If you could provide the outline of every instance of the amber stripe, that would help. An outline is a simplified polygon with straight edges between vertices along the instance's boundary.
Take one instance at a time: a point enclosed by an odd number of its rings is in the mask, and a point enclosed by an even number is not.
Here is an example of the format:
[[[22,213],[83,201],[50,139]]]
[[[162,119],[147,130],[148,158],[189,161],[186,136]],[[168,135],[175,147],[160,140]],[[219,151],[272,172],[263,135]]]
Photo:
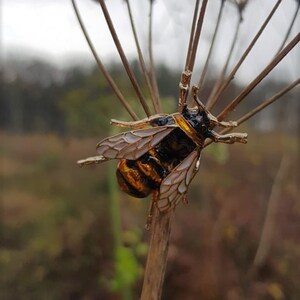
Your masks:
[[[201,148],[203,147],[203,141],[204,139],[199,137],[199,136],[197,133],[197,132],[183,116],[184,115],[178,114],[173,114],[173,117],[178,126],[179,126],[191,140]]]
[[[145,183],[145,178],[142,177],[134,161],[131,162],[133,165],[129,167],[127,164],[129,162],[125,160],[120,160],[117,170],[117,178],[120,186],[123,191],[135,197],[141,198],[145,197],[151,192],[150,187],[148,187]]]

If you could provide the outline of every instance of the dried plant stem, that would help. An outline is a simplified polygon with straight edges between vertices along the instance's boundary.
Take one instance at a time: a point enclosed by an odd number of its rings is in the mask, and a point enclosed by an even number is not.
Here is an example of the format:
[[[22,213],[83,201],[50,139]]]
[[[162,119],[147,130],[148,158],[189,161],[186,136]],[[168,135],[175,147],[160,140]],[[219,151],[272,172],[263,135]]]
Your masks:
[[[262,103],[249,112],[247,113],[237,120],[237,125],[239,126],[240,125],[258,113],[265,108],[273,103],[277,100],[281,98],[282,96],[290,91],[300,84],[300,78],[296,80],[288,86],[280,91],[270,98],[266,100]],[[233,128],[227,128],[220,131],[220,134],[224,134],[229,132],[233,130]],[[211,139],[205,143],[205,147],[212,143]]]
[[[285,94],[300,84],[300,79],[297,79],[287,87],[282,90],[269,99],[265,101],[249,112],[244,115],[243,117],[239,118],[237,122],[238,124],[239,125],[243,123],[262,110],[280,98]]]
[[[247,48],[234,68],[223,83],[221,87],[216,93],[211,101],[214,104],[220,99],[220,97],[225,90],[228,86],[238,70],[252,49],[263,32],[279,6],[282,1],[283,0],[278,0],[274,6],[272,10],[268,16],[251,42]],[[211,109],[214,105],[210,105]]]
[[[142,106],[147,116],[151,116],[151,112],[148,106],[135,77],[129,65],[129,63],[124,52],[116,32],[111,19],[104,0],[98,0],[110,31],[112,37],[121,59],[124,67],[129,78],[135,91]]]
[[[290,34],[296,19],[297,15],[299,11],[300,6],[300,2],[298,0],[298,4],[293,16],[292,20],[286,34],[282,43],[277,52],[277,54],[281,51],[285,44]]]
[[[171,229],[171,224],[173,219],[174,211],[170,211],[166,213],[161,213],[157,210],[155,210],[151,227],[151,234],[150,243],[146,266],[142,291],[140,300],[157,300],[161,299],[163,284],[167,262],[168,248],[169,244],[169,240]]]
[[[126,0],[127,7],[128,9],[128,13],[130,20],[135,42],[137,50],[141,69],[150,97],[155,113],[159,113],[160,110],[157,104],[158,99],[155,99],[155,97],[150,79],[148,73],[146,65],[144,59],[141,49],[136,30],[134,23],[132,12],[129,0]]]
[[[192,44],[190,52],[188,55],[189,57],[187,61],[188,61],[186,69],[192,72],[194,67],[196,56],[197,51],[201,32],[207,5],[208,0],[203,0],[200,12],[198,19],[196,28],[195,33],[192,40]]]
[[[196,1],[193,20],[188,49],[187,53],[185,69],[182,73],[180,82],[179,87],[179,99],[178,110],[180,113],[185,105],[186,105],[188,96],[191,78],[194,66],[197,51],[203,22],[208,0],[203,0],[198,19],[196,25],[196,20],[198,15],[198,11],[199,1]]]
[[[150,69],[150,76],[152,85],[153,93],[155,94],[156,106],[158,111],[161,112],[161,103],[157,82],[157,78],[155,70],[155,66],[153,56],[153,49],[152,40],[153,42],[152,34],[152,30],[153,10],[153,4],[154,0],[150,0],[150,4],[149,21],[148,40],[149,55]]]
[[[216,38],[220,23],[222,15],[225,2],[225,0],[222,0],[217,19],[215,28],[212,39],[210,45],[209,51],[207,56],[206,61],[201,74],[198,84],[198,92],[199,96],[203,87],[204,81],[208,68],[209,63],[213,50],[215,43]]]
[[[273,233],[274,231],[276,214],[280,197],[280,190],[282,181],[284,177],[287,172],[289,165],[289,159],[287,154],[283,155],[283,156],[272,187],[268,203],[267,210],[263,227],[261,236],[255,257],[254,259],[252,272],[255,272],[258,268],[262,266],[266,259],[271,247]]]
[[[298,33],[288,45],[277,55],[276,56],[265,68],[250,84],[244,88],[242,92],[228,105],[225,108],[218,116],[218,120],[223,120],[230,112],[234,110],[241,101],[260,83],[274,68],[292,49],[296,46],[300,39],[300,33]]]
[[[88,34],[84,24],[81,17],[77,6],[75,0],[71,0],[77,19],[87,42],[96,62],[99,69],[102,73],[110,86],[116,95],[118,99],[128,113],[129,113],[133,120],[137,120],[139,119],[121,92],[112,78],[107,71],[98,55]]]
[[[187,70],[191,54],[192,53],[193,41],[195,33],[196,24],[198,13],[199,6],[200,0],[196,0],[195,5],[193,17],[192,25],[190,33],[189,43],[188,48],[185,65],[185,70]]]
[[[234,52],[234,49],[237,44],[237,41],[241,26],[242,21],[243,19],[241,15],[240,16],[236,25],[235,30],[234,36],[232,41],[231,46],[229,51],[223,68],[214,86],[206,104],[207,109],[211,110],[212,108],[215,104],[217,100],[216,95],[217,92],[221,87],[225,77],[228,67],[230,61]]]
[[[141,295],[141,300],[158,300],[161,298],[163,283],[167,262],[168,247],[171,228],[171,223],[174,212],[170,211],[167,213],[159,213],[156,209],[152,218],[151,234],[151,238],[145,272],[143,287]],[[205,12],[207,3],[208,0],[203,0],[201,9],[195,33],[190,35],[192,36],[187,56],[187,65],[186,69],[191,71],[193,70],[196,54]],[[196,7],[197,9],[197,2]]]

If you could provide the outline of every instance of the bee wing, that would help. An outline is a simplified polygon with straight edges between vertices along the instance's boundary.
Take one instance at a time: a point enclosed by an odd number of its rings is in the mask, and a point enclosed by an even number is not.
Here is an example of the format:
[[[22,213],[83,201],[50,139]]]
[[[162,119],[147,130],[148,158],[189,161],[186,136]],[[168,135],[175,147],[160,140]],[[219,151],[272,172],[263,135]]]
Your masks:
[[[171,172],[161,183],[159,192],[158,197],[156,201],[156,205],[159,211],[163,212],[175,207],[176,207],[183,195],[187,193],[188,186],[193,178],[197,172],[199,167],[200,155],[199,151],[195,150],[178,165],[174,168]]]
[[[157,127],[142,129],[134,130],[118,134],[114,136],[105,139],[98,143],[96,148],[99,155],[106,159],[119,159],[123,158],[132,160],[136,160],[156,145],[168,135],[173,129],[177,127],[176,125],[170,125],[166,126]]]

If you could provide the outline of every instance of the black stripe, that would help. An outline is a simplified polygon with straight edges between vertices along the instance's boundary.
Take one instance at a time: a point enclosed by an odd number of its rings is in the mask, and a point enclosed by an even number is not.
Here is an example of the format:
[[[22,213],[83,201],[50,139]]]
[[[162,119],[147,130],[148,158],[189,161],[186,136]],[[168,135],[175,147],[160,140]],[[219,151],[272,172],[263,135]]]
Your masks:
[[[142,163],[148,165],[155,170],[160,178],[163,179],[165,176],[165,171],[163,167],[158,163],[156,159],[154,159],[152,155],[148,153],[146,153],[143,157],[138,160],[142,162]],[[135,162],[134,166],[139,172],[141,176],[144,180],[144,184],[148,186],[147,187],[153,190],[153,189],[157,189],[159,186],[160,182],[155,181],[152,177],[146,174],[143,169],[141,169],[139,165]]]

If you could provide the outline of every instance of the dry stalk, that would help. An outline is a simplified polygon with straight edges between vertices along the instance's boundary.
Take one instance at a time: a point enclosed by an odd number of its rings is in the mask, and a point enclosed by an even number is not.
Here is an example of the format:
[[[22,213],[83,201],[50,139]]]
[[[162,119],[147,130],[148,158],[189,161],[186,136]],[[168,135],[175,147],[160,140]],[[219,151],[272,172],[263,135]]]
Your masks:
[[[285,94],[293,89],[298,85],[300,84],[300,79],[297,79],[287,87],[282,90],[269,99],[265,101],[249,112],[245,114],[245,115],[238,119],[237,123],[239,125],[243,123],[262,110],[274,102],[279,99]]]
[[[237,42],[241,26],[243,20],[241,12],[239,10],[239,18],[235,28],[234,36],[231,43],[230,49],[226,58],[224,66],[221,72],[220,73],[219,77],[214,85],[211,93],[206,104],[206,106],[209,110],[215,105],[216,101],[217,98],[215,96],[217,92],[221,87],[225,77],[229,64],[230,61],[234,52],[235,47],[237,44]]]
[[[211,102],[209,109],[213,108],[214,106],[219,100],[222,94],[228,86],[234,77],[236,73],[254,46],[265,29],[267,25],[271,19],[282,1],[283,0],[278,0],[276,3],[268,16],[251,42],[245,51],[236,65],[223,83],[212,99]]]
[[[281,184],[285,175],[287,173],[290,162],[286,153],[282,158],[272,187],[269,199],[265,218],[261,236],[255,257],[254,259],[253,266],[250,272],[251,274],[255,274],[255,273],[264,263],[271,248],[273,233],[275,229],[275,221],[278,205],[280,198],[280,194]]]
[[[187,70],[191,54],[192,53],[193,41],[194,38],[196,25],[198,13],[200,0],[196,0],[195,2],[195,6],[194,11],[192,25],[190,33],[189,43],[188,48],[185,65],[185,70]]]
[[[196,56],[197,51],[201,32],[207,5],[208,0],[203,0],[200,12],[197,23],[196,28],[192,41],[190,52],[188,50],[188,54],[186,70],[193,72]]]
[[[161,103],[157,82],[157,78],[156,74],[154,61],[153,56],[153,51],[152,40],[153,42],[152,34],[152,30],[153,10],[153,4],[154,0],[150,0],[150,4],[149,21],[148,40],[149,61],[150,63],[150,75],[152,86],[153,92],[155,96],[156,105],[158,112],[161,112]]]
[[[218,116],[218,120],[223,120],[230,112],[234,110],[237,105],[259,84],[274,68],[298,43],[300,39],[300,33],[298,33],[293,39],[290,43],[288,43],[286,47],[277,55],[275,57],[264,69],[249,85],[245,87],[241,93],[228,105],[224,108],[224,109]]]
[[[151,112],[146,102],[146,100],[142,94],[141,90],[133,73],[129,65],[129,63],[127,59],[116,32],[111,19],[104,0],[99,0],[99,3],[101,7],[112,37],[121,59],[123,65],[130,80],[139,100],[147,116],[151,116]]]
[[[198,19],[197,21],[199,2],[200,1],[196,1],[195,5],[194,14],[191,31],[190,36],[189,43],[186,60],[185,69],[181,76],[181,82],[180,84],[185,86],[185,89],[180,89],[180,97],[179,95],[180,100],[178,104],[178,111],[181,112],[183,107],[187,102],[187,98],[188,96],[191,77],[194,67],[199,41],[205,14],[208,0],[203,0]],[[182,90],[184,92],[181,94]]]
[[[145,271],[144,278],[143,286],[141,294],[141,300],[157,300],[161,299],[163,285],[167,262],[169,240],[174,212],[173,209],[167,213],[160,213],[156,209],[153,216],[153,221],[151,227],[151,235],[149,249]]]
[[[237,126],[241,125],[243,123],[273,103],[277,100],[282,99],[283,94],[284,95],[293,89],[298,85],[300,84],[300,78],[299,78],[285,88],[280,91],[274,95],[270,98],[266,100],[256,107],[249,112],[245,114],[237,120]],[[220,131],[220,134],[224,134],[229,132],[232,131],[232,128],[227,128]],[[205,144],[205,147],[212,143],[212,140],[208,140]]]
[[[110,86],[116,95],[122,105],[132,118],[134,120],[138,120],[139,118],[138,117],[133,110],[128,102],[125,98],[112,78],[107,71],[98,55],[90,38],[83,22],[77,6],[75,0],[71,0],[72,2],[73,8],[82,31],[96,62],[99,69],[102,73]]]
[[[131,26],[133,33],[136,46],[139,59],[139,61],[141,69],[150,97],[155,113],[159,113],[160,109],[158,103],[159,101],[155,97],[152,86],[151,81],[149,77],[146,65],[144,59],[141,49],[137,34],[136,29],[133,18],[130,4],[129,0],[126,0],[127,7],[128,9],[128,13],[130,20]]]
[[[212,39],[210,45],[209,51],[207,56],[206,61],[201,74],[198,84],[198,94],[200,95],[201,92],[204,84],[205,77],[207,72],[210,59],[212,54],[216,39],[217,34],[222,16],[223,11],[225,2],[225,0],[222,0],[217,19],[215,28]]]
[[[298,2],[298,4],[294,13],[292,20],[285,36],[280,47],[279,48],[277,52],[277,54],[281,51],[290,35],[292,29],[296,19],[297,15],[299,11],[300,6],[300,2]]]
[[[159,213],[156,209],[152,218],[151,233],[151,237],[146,267],[145,269],[144,280],[141,296],[141,300],[157,300],[161,298],[164,277],[167,263],[167,259],[169,240],[171,229],[171,222],[174,212],[172,211],[165,213]],[[202,26],[207,3],[207,0],[203,0],[194,35],[193,33],[195,26],[194,24],[196,17],[194,19],[192,27],[190,43],[187,56],[187,65],[186,69],[192,71],[193,69]],[[198,0],[196,3],[194,17],[197,16]]]

